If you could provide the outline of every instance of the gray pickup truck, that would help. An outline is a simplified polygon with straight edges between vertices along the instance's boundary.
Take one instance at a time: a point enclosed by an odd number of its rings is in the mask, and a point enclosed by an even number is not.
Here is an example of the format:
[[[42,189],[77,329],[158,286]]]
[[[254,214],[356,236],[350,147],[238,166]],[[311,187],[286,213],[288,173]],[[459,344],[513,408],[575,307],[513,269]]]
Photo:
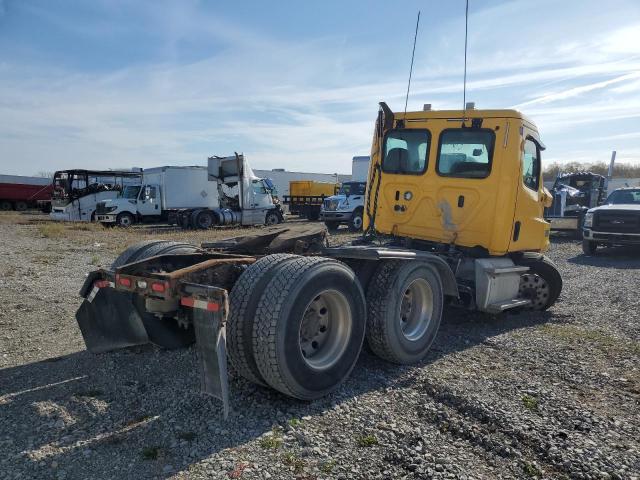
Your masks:
[[[594,254],[598,246],[623,245],[640,245],[640,187],[625,187],[614,191],[610,194],[604,204],[598,207],[589,209],[585,215],[583,226],[583,253],[590,255]]]

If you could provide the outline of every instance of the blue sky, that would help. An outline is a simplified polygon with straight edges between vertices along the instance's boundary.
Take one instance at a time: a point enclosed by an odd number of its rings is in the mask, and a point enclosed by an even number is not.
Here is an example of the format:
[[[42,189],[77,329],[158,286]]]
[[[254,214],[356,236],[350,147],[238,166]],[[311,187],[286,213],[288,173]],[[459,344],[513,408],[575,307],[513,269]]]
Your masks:
[[[286,168],[290,170],[349,173],[351,156],[368,154],[378,101],[384,100],[396,111],[403,108],[417,9],[422,11],[409,109],[421,109],[423,103],[432,103],[435,108],[460,108],[462,101],[464,26],[464,0],[386,1],[245,1],[240,2],[97,0],[88,1],[0,0],[0,173],[27,174],[65,168],[110,168],[172,164],[203,164],[209,155],[243,151],[255,168]],[[640,0],[470,0],[468,97],[480,108],[518,108],[535,120],[547,145],[545,161],[608,161],[611,149],[617,149],[619,162],[640,162]]]

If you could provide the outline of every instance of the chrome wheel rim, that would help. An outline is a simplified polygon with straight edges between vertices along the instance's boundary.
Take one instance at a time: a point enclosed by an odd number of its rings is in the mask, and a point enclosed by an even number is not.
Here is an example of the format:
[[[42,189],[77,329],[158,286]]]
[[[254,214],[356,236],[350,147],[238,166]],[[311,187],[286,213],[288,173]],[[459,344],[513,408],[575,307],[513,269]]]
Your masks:
[[[352,223],[354,227],[354,228],[359,229],[361,228],[363,224],[363,220],[362,217],[358,216],[357,216],[353,219]]]
[[[330,289],[321,292],[308,304],[304,312],[299,333],[299,346],[302,356],[309,367],[316,370],[325,370],[331,368],[342,356],[347,347],[351,336],[352,322],[352,316],[349,303],[344,294],[336,290]]]
[[[122,216],[120,220],[120,225],[123,226],[127,227],[131,225],[132,224],[131,220],[129,216]]]
[[[405,338],[410,341],[416,341],[423,337],[432,321],[434,305],[433,298],[433,292],[429,283],[425,279],[419,278],[412,281],[406,288],[403,294],[400,304],[399,320],[402,333]]]
[[[549,299],[549,295],[550,291],[548,282],[538,274],[526,273],[522,275],[521,274],[518,297],[521,298],[530,300],[531,302],[530,308],[537,310],[542,310],[546,305]]]

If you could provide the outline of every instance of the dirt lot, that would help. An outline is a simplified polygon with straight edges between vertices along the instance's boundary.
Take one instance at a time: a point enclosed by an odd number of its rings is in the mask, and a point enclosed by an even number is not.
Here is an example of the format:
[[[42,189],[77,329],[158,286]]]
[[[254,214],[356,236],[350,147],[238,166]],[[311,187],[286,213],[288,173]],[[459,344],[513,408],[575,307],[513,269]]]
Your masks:
[[[219,403],[198,393],[198,373],[194,350],[162,351],[150,346],[95,356],[87,353],[73,316],[80,302],[77,292],[87,271],[110,263],[128,244],[154,236],[196,242],[238,233],[234,231],[189,233],[141,228],[125,231],[85,225],[57,226],[30,215],[2,214],[0,222],[0,478],[300,478],[550,478],[615,479],[640,478],[640,367],[640,250],[614,249],[594,257],[583,256],[576,241],[555,239],[550,254],[562,271],[565,287],[558,303],[547,313],[523,313],[493,317],[447,309],[435,346],[423,363],[413,367],[392,366],[364,351],[350,379],[335,394],[314,403],[297,402],[239,379],[232,379],[232,415],[223,422]]]

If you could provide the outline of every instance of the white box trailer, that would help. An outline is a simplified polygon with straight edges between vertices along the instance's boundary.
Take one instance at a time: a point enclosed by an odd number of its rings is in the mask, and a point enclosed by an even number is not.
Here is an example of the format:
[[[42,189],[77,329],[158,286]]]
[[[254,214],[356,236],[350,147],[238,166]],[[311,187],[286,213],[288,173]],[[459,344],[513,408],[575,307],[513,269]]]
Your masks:
[[[169,210],[185,208],[217,208],[219,204],[217,188],[216,184],[208,180],[207,167],[203,166],[164,166],[143,170],[143,186],[149,186],[156,185],[160,187],[159,194],[159,203],[163,210]]]

